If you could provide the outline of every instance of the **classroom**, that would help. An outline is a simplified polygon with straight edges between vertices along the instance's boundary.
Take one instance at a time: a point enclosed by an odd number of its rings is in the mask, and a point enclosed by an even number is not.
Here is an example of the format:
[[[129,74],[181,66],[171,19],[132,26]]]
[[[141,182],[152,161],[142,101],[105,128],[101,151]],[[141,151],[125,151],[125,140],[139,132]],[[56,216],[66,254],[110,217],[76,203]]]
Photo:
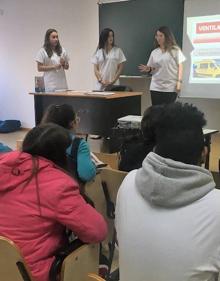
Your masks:
[[[167,281],[220,280],[220,121],[220,0],[37,0],[0,0],[1,55],[0,86],[0,281],[87,281],[91,280],[112,281]]]

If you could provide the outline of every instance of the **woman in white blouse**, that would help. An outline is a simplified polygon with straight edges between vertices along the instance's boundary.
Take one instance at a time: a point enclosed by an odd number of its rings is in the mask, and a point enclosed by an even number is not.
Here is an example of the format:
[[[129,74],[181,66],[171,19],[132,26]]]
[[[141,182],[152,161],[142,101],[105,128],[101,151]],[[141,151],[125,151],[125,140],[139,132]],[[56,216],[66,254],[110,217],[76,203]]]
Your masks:
[[[39,51],[36,57],[37,67],[39,72],[44,72],[44,76],[45,90],[48,92],[53,92],[57,90],[67,90],[67,83],[65,74],[65,70],[69,69],[69,58],[64,48],[60,44],[58,36],[58,32],[54,29],[47,29],[45,36],[44,45]]]
[[[165,104],[175,102],[178,93],[181,89],[183,68],[183,62],[186,60],[181,50],[176,43],[175,37],[174,36],[168,27],[164,26],[159,28],[156,32],[155,37],[155,49],[152,51],[149,59],[147,65],[140,64],[139,69],[142,72],[152,73],[152,78],[150,86],[150,91],[151,95],[152,105]]]
[[[96,52],[92,58],[92,62],[94,65],[94,72],[97,79],[96,86],[96,90],[102,91],[110,89],[112,85],[119,85],[119,77],[123,69],[123,65],[126,60],[123,51],[119,48],[115,46],[114,37],[114,31],[106,27],[100,34],[98,47]]]

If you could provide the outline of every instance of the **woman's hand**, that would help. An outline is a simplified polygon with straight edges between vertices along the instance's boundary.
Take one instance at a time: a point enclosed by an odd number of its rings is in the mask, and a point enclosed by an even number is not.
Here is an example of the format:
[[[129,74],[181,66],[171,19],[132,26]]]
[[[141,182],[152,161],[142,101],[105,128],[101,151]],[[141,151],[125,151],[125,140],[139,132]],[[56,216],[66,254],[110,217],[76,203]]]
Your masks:
[[[61,68],[61,64],[55,64],[54,66],[54,70],[59,70]]]
[[[151,67],[150,67],[146,65],[141,64],[141,65],[138,66],[139,71],[142,72],[150,72],[151,71]]]
[[[106,80],[103,81],[101,81],[101,84],[105,87],[106,87],[113,84],[114,83]]]
[[[66,62],[65,62],[64,58],[60,58],[60,62],[61,66],[63,66],[64,67]]]
[[[176,90],[178,94],[181,90],[182,82],[181,81],[177,81]]]
[[[65,68],[65,70],[69,69],[69,66],[68,61],[67,61],[63,58],[61,58],[60,61],[60,63],[64,70]]]

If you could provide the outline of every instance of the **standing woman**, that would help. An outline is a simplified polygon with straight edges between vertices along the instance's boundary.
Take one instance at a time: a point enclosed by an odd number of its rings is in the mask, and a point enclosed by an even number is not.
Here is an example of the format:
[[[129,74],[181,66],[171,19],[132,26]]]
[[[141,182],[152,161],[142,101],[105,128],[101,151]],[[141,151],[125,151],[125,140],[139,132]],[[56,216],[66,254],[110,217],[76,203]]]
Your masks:
[[[119,77],[122,72],[124,63],[126,59],[122,50],[115,46],[114,35],[114,31],[106,27],[101,33],[99,38],[99,42],[97,50],[92,59],[92,63],[94,64],[94,72],[97,79],[96,90],[100,90],[103,91],[107,89],[110,89],[112,85],[119,85]]]
[[[183,64],[182,63],[186,60],[182,52],[176,43],[174,36],[168,27],[164,26],[159,28],[156,32],[155,39],[155,48],[152,52],[149,59],[147,65],[140,64],[139,69],[142,72],[152,73],[152,78],[150,86],[150,91],[151,95],[152,105],[165,104],[175,102],[178,93],[181,89],[183,68]]]
[[[37,64],[37,68],[39,72],[44,72],[44,76],[45,90],[49,92],[50,91],[52,92],[58,90],[65,90],[68,88],[65,74],[65,70],[69,69],[69,58],[64,48],[60,44],[58,36],[58,32],[54,29],[47,29],[45,36],[44,45],[39,51],[36,57]]]

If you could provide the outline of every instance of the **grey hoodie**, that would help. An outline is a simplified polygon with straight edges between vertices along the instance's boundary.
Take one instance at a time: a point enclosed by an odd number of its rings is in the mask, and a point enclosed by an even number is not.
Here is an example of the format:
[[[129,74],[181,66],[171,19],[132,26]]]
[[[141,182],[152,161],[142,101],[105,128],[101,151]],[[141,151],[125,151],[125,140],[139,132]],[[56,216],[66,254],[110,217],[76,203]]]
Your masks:
[[[190,204],[206,195],[209,192],[215,188],[215,184],[211,173],[207,170],[199,166],[189,165],[161,157],[151,151],[143,162],[142,167],[137,172],[135,180],[138,189],[142,196],[149,202],[157,206],[168,208],[178,208]]]
[[[214,189],[215,184],[209,171],[197,166],[185,164],[161,157],[154,153],[150,153],[145,159],[141,169],[130,172],[124,180],[117,195],[116,214],[116,226],[119,248],[120,281],[216,281],[220,271],[220,190]]]

